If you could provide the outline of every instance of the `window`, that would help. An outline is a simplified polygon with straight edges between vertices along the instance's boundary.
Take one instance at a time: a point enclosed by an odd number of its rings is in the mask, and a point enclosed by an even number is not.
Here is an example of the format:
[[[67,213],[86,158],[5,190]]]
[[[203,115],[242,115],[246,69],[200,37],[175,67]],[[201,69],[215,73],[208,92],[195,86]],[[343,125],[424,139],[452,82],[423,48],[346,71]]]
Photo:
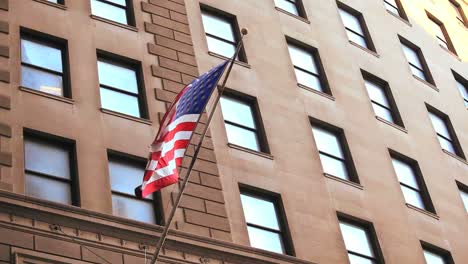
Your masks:
[[[64,5],[64,2],[66,1],[62,0],[47,0],[47,1],[52,3]]]
[[[346,141],[343,130],[315,119],[311,119],[312,127],[312,131],[319,154],[324,173],[341,178],[342,179],[353,181],[359,183],[359,182]]]
[[[134,190],[135,187],[141,185],[142,179],[146,165],[145,160],[114,152],[108,154],[108,164],[112,195],[113,214],[118,216],[152,224],[159,224],[161,217],[160,213],[161,209],[157,199],[154,197],[159,197],[159,193],[153,194],[145,198],[140,199],[135,197]]]
[[[462,97],[463,97],[466,108],[468,108],[468,80],[465,79],[460,75],[452,70],[452,72],[455,78],[456,84],[457,87]]]
[[[224,121],[227,134],[228,142],[239,146],[254,150],[268,153],[269,151],[267,146],[263,128],[259,121],[260,120],[255,98],[239,95],[232,95],[223,95],[220,101]]]
[[[92,14],[96,16],[100,17],[119,23],[128,25],[135,26],[134,14],[133,13],[132,0],[91,0],[91,6]]]
[[[341,214],[339,214],[339,224],[343,239],[348,253],[348,257],[351,264],[378,264],[383,263],[383,257],[378,244],[376,235],[372,224],[368,222]]]
[[[209,51],[221,55],[225,57],[230,58],[234,55],[240,36],[239,30],[235,16],[226,13],[212,8],[202,6],[202,21],[205,32]],[[246,62],[246,57],[243,47],[236,59]]]
[[[389,88],[388,83],[377,77],[366,72],[361,70],[363,75],[366,88],[370,98],[376,116],[387,121],[398,125],[403,127],[403,123],[397,109],[396,104]]]
[[[114,55],[102,54],[98,54],[98,62],[97,62],[100,86],[101,106],[105,109],[121,113],[132,116],[143,118],[147,118],[147,110],[142,78],[141,67],[140,63],[138,62],[123,58],[118,58]]]
[[[408,20],[408,19],[405,13],[402,5],[400,1],[398,0],[384,0],[384,4],[387,10],[395,15],[400,17],[406,20]]]
[[[455,54],[456,54],[456,52],[445,27],[441,21],[437,19],[433,16],[431,14],[427,13],[429,19],[432,25],[434,32],[436,38],[439,45]]]
[[[464,159],[465,157],[458,140],[455,133],[448,116],[434,108],[428,105],[426,105],[429,112],[429,116],[435,131],[437,135],[438,140],[442,148],[443,149]]]
[[[459,182],[457,182],[457,185],[459,189],[460,196],[464,205],[465,208],[468,213],[468,186],[465,185]]]
[[[314,48],[299,44],[298,42],[291,39],[287,39],[288,43],[288,48],[291,59],[294,69],[298,84],[300,84],[318,91],[324,92],[328,94],[331,94],[325,75],[324,71],[319,58],[318,51]]]
[[[41,133],[29,131],[25,131],[24,138],[24,153],[25,175],[25,194],[29,196],[60,203],[72,205],[78,205],[78,200],[76,188],[76,167],[74,143],[68,140]]]
[[[420,48],[400,36],[400,41],[402,45],[403,51],[408,62],[409,63],[412,74],[417,77],[434,85],[435,85],[430,72],[422,54]]]
[[[257,248],[283,254],[294,255],[294,251],[292,245],[289,232],[287,229],[287,224],[280,196],[276,194],[270,193],[262,190],[254,189],[250,187],[241,187],[241,201],[247,226],[251,246]]]
[[[21,86],[46,93],[58,96],[71,97],[71,92],[69,86],[68,64],[67,51],[67,41],[48,35],[21,28]]]
[[[398,153],[390,150],[390,153],[394,170],[399,181],[402,192],[405,199],[406,203],[421,209],[435,213],[435,211],[425,184],[417,161],[413,160]]]
[[[275,3],[276,7],[295,15],[298,16],[305,18],[305,13],[303,7],[302,0],[275,0]]]
[[[449,0],[455,12],[456,16],[456,17],[463,25],[467,26],[468,24],[467,20],[462,7],[457,1],[453,0]]]
[[[350,7],[338,2],[339,12],[343,23],[346,30],[346,33],[350,41],[355,43],[365,48],[370,50],[375,51],[375,48],[372,41],[364,20],[363,15],[359,12],[355,10]]]
[[[451,254],[447,251],[438,247],[432,245],[425,242],[421,242],[421,243],[426,264],[454,264]]]

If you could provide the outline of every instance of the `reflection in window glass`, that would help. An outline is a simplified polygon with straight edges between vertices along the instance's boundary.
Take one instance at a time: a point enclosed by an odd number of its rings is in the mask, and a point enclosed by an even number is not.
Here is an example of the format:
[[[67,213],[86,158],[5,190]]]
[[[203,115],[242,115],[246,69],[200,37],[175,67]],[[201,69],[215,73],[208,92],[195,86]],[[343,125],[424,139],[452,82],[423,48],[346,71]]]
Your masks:
[[[464,100],[465,105],[468,109],[468,85],[463,84],[461,81],[457,80],[456,79],[456,83],[458,90],[459,88],[460,93],[462,96]],[[468,82],[464,82],[467,83],[468,83]]]
[[[456,155],[457,155],[451,133],[449,131],[446,121],[438,115],[431,112],[429,112],[429,115],[433,126],[435,130],[440,144],[442,148]]]
[[[466,210],[468,213],[468,192],[465,191],[460,189],[460,195],[461,197]]]
[[[365,85],[371,100],[372,106],[376,115],[377,116],[391,123],[395,123],[391,106],[388,99],[385,91],[385,87],[382,86],[374,82],[365,79]]]
[[[347,35],[349,39],[350,40],[356,43],[365,48],[368,48],[366,37],[359,17],[341,8],[340,7],[339,12],[346,30]]]
[[[234,31],[233,27],[233,23],[231,20],[219,15],[209,12],[202,10],[202,20],[204,29],[206,34],[208,45],[208,49],[213,52],[224,56],[229,58],[234,55],[237,44],[237,40]]]
[[[275,0],[275,6],[284,10],[297,16],[299,16],[299,13],[297,0]]]
[[[372,263],[377,263],[376,258],[371,242],[369,238],[368,230],[360,226],[349,223],[341,220],[339,224],[345,245],[348,252],[349,259],[351,264]]]
[[[402,43],[402,47],[406,58],[410,66],[410,71],[411,69],[412,74],[418,77],[423,80],[428,81],[426,74],[426,72],[424,69],[420,55],[419,56],[418,51]]]
[[[424,210],[428,210],[423,199],[423,192],[418,181],[417,175],[415,171],[417,165],[412,165],[408,163],[398,159],[392,157],[392,161],[395,172],[400,183],[400,186],[404,196],[406,203],[407,203]]]
[[[316,56],[312,53],[302,48],[292,44],[288,43],[288,48],[292,63],[293,63],[294,69],[298,83],[319,91],[323,91],[320,73],[318,69]]]
[[[105,0],[107,1],[99,0],[91,0],[91,4],[92,14],[101,17],[123,24],[129,24],[128,17],[128,13],[129,11],[125,0]]]
[[[444,257],[431,251],[425,250],[424,251],[424,255],[426,262],[426,264],[450,264],[445,261]]]

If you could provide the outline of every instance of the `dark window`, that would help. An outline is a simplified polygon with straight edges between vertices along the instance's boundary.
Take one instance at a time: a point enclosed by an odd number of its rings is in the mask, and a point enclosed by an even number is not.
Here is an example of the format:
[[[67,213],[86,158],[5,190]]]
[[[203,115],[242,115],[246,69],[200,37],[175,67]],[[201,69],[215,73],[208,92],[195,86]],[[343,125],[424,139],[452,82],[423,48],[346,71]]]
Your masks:
[[[207,6],[202,6],[201,9],[203,26],[205,31],[209,51],[223,56],[229,58],[233,56],[234,54],[240,38],[240,33],[236,18],[235,16]],[[239,61],[247,62],[244,49],[242,48],[237,58]]]
[[[457,182],[457,185],[459,189],[460,196],[464,205],[465,208],[468,213],[468,186],[465,185],[459,182]]]
[[[408,19],[401,3],[400,0],[384,0],[384,3],[387,10],[392,13],[406,20],[408,20]]]
[[[403,123],[392,94],[389,87],[388,83],[381,79],[365,71],[361,70],[364,78],[365,85],[369,95],[376,116],[381,118],[389,122],[394,123],[398,125],[403,127]]]
[[[292,39],[287,38],[288,48],[291,59],[294,69],[298,84],[303,85],[312,89],[331,94],[321,61],[317,49],[311,47],[301,43]]]
[[[145,198],[139,199],[135,196],[134,191],[135,187],[141,185],[146,165],[146,160],[114,152],[110,152],[108,155],[109,174],[112,193],[113,214],[118,216],[152,224],[160,224],[161,216],[160,214],[161,208],[159,201],[160,194],[158,192]]]
[[[233,93],[229,93],[222,96],[220,102],[229,144],[230,143],[254,150],[268,153],[269,151],[266,143],[266,139],[262,125],[260,121],[260,117],[257,104],[255,98],[243,95]]]
[[[313,119],[311,118],[312,131],[319,154],[324,173],[344,179],[359,183],[359,182],[352,158],[349,150],[343,130],[319,120]]]
[[[431,200],[420,169],[418,163],[414,160],[394,151],[390,151],[393,167],[396,175],[399,181],[402,192],[405,199],[406,203],[421,209],[435,213],[435,210]]]
[[[435,36],[439,45],[455,54],[456,54],[456,52],[452,42],[445,27],[443,23],[432,15],[428,13],[427,12],[428,17],[431,22]]]
[[[443,149],[464,159],[465,157],[460,144],[456,135],[453,127],[448,116],[433,107],[426,104],[427,108],[429,112],[429,116],[435,131],[437,135],[438,140],[442,148]]]
[[[133,13],[132,0],[91,0],[91,6],[92,14],[112,21],[133,26],[135,26],[134,15]]]
[[[52,3],[64,5],[65,0],[47,0],[47,1]]]
[[[290,13],[301,17],[306,18],[305,11],[303,7],[303,5],[302,0],[275,0],[275,6]]]
[[[462,7],[457,1],[453,0],[449,0],[455,12],[456,16],[456,17],[460,22],[466,26],[468,26],[468,23],[464,12]]]
[[[22,28],[21,31],[21,86],[58,96],[71,97],[71,92],[69,82],[68,68],[67,47],[67,41],[45,34]]]
[[[292,245],[285,215],[280,195],[250,187],[241,186],[241,200],[248,231],[251,246],[257,248],[284,254],[294,255],[294,251]]]
[[[25,191],[26,195],[42,199],[70,205],[78,205],[78,200],[76,187],[77,185],[75,153],[75,147],[74,142],[54,136],[27,130],[24,134],[24,153],[25,175]]]
[[[145,96],[145,90],[143,86],[143,81],[141,67],[140,63],[132,60],[100,52],[98,55],[98,62],[97,62],[100,86],[101,106],[105,109],[136,117],[147,118],[147,112]]]
[[[465,79],[460,75],[452,70],[456,83],[456,85],[461,95],[464,100],[465,105],[468,109],[468,80]]]
[[[434,85],[435,85],[431,74],[422,53],[421,49],[412,43],[405,39],[401,37],[399,37],[402,45],[403,51],[408,62],[409,63],[412,74],[417,77]]]
[[[372,223],[346,215],[339,213],[338,216],[340,228],[350,263],[359,263],[380,264],[384,263],[383,258],[375,231]]]
[[[430,244],[425,242],[421,241],[421,243],[426,264],[454,264],[453,258],[452,257],[449,251],[443,249]]]
[[[350,41],[355,43],[363,47],[373,51],[376,51],[372,41],[367,27],[362,14],[354,9],[340,2],[336,2],[338,3],[339,11],[342,21],[346,30],[347,35]]]

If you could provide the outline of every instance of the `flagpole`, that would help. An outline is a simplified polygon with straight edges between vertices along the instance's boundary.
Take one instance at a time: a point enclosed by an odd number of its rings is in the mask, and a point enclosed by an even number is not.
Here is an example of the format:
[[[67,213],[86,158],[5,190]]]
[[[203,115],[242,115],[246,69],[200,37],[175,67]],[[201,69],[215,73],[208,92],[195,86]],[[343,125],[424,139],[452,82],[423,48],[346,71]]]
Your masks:
[[[231,59],[225,76],[222,85],[219,87],[217,96],[214,102],[213,106],[209,115],[203,131],[199,142],[195,150],[190,164],[187,171],[186,176],[183,181],[178,194],[175,200],[173,208],[172,208],[162,233],[159,239],[152,259],[151,264],[155,264],[158,259],[163,246],[168,234],[169,230],[177,209],[180,203],[191,173],[197,158],[203,142],[217,106],[224,91],[226,83],[231,71],[236,58],[240,51],[243,44],[243,37],[249,33],[244,27],[241,31],[241,36],[235,52]]]

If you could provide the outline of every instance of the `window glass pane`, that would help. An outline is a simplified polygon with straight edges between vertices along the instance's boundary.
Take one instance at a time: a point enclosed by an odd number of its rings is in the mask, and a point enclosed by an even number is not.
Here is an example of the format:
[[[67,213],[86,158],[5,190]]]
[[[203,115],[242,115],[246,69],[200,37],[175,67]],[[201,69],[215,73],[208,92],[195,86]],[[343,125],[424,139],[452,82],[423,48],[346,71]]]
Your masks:
[[[292,61],[294,65],[299,67],[305,70],[309,71],[318,75],[319,73],[318,69],[317,68],[314,56],[309,52],[296,46],[289,44],[288,47],[291,58]]]
[[[119,5],[124,6],[126,6],[126,0],[108,0],[106,1],[112,2]]]
[[[258,198],[243,194],[241,194],[241,200],[246,222],[264,227],[270,228],[276,230],[280,230],[278,222],[274,203],[263,199]]]
[[[66,204],[72,204],[71,195],[70,185],[64,182],[59,181],[26,173],[25,182],[25,194],[29,196],[56,202]]]
[[[126,11],[124,8],[120,8],[97,0],[91,0],[91,2],[92,14],[98,16],[123,24],[128,24]]]
[[[460,7],[459,7],[453,3],[451,1],[452,6],[454,9],[456,13],[456,17],[461,21],[463,22],[463,17],[460,9],[462,8]]]
[[[140,184],[144,174],[145,168],[145,164],[140,164],[137,162],[121,159],[117,159],[109,156],[109,173],[111,185],[111,190],[125,193],[130,195],[134,195],[134,188]]]
[[[466,101],[468,101],[468,87],[465,87],[461,82],[457,81],[456,80],[456,84],[462,96],[465,100]]]
[[[425,210],[424,202],[422,198],[420,193],[416,191],[401,185],[401,189],[403,193],[406,203],[410,204],[419,208]]]
[[[344,159],[344,156],[339,139],[337,137],[334,133],[330,132],[319,127],[313,126],[312,128],[315,141],[317,145],[318,150],[337,157]]]
[[[456,152],[453,143],[444,138],[440,136],[437,136],[439,142],[442,148],[454,154],[456,154]]]
[[[449,49],[448,46],[448,45],[445,39],[442,39],[437,37],[437,39],[436,37],[437,41],[439,44],[440,45],[447,49]]]
[[[464,204],[466,210],[468,213],[468,193],[462,190],[460,190],[460,195]]]
[[[63,96],[63,81],[62,76],[50,73],[40,70],[23,65],[21,67],[21,86],[51,94],[58,96]]]
[[[345,27],[354,31],[362,36],[364,36],[363,30],[362,30],[360,22],[358,18],[350,13],[342,9],[339,9],[339,12],[342,19]]]
[[[443,257],[441,256],[426,250],[424,250],[424,255],[426,262],[426,264],[446,264],[446,263]]]
[[[375,263],[375,262],[369,259],[362,257],[349,253],[348,255],[350,262],[350,264],[371,264]]]
[[[334,176],[336,176],[343,179],[349,180],[349,177],[347,171],[346,164],[342,161],[332,158],[323,154],[320,154],[320,157],[321,163],[323,167],[324,172]]]
[[[419,184],[418,184],[416,176],[412,166],[409,164],[404,162],[397,159],[392,159],[392,161],[394,169],[399,181],[409,186],[419,190]]]
[[[57,144],[51,144],[47,142],[33,138],[26,137],[24,142],[25,160],[25,168],[28,170],[33,171],[66,179],[70,179],[70,157],[69,150],[66,148]]]
[[[21,39],[21,61],[37,66],[58,72],[63,72],[62,59],[62,53],[60,49],[54,48],[46,45],[42,43],[24,39]]]
[[[373,257],[374,255],[366,231],[360,227],[344,222],[340,222],[340,227],[343,237],[345,244],[347,250],[355,252],[366,256]]]
[[[410,67],[412,74],[418,77],[423,80],[426,80],[426,77],[424,71],[412,65],[410,65]]]
[[[385,3],[390,5],[396,8],[398,7],[397,2],[396,4],[396,0],[385,0]]]
[[[279,234],[248,226],[248,232],[251,246],[253,247],[262,249],[282,254],[284,252],[280,235]]]
[[[106,85],[133,93],[138,95],[138,89],[137,78],[135,70],[130,69],[103,61],[98,61],[98,66],[99,78],[100,84]]]
[[[140,113],[138,99],[137,97],[117,92],[104,88],[100,88],[101,104],[103,108],[122,113],[133,116],[140,117]]]
[[[254,132],[249,130],[225,123],[228,141],[230,143],[231,143],[244,147],[248,148],[253,150],[260,151],[260,148],[257,136]]]
[[[223,96],[220,101],[223,116],[225,120],[251,128],[256,128],[253,113],[250,105],[242,101],[238,100],[228,97]]]
[[[394,123],[394,122],[391,111],[388,109],[374,103],[372,103],[372,106],[375,112],[376,116],[380,117],[389,122]]]
[[[219,40],[209,36],[205,36],[207,37],[208,49],[210,51],[224,56],[230,58],[234,55],[236,49],[235,45],[224,41]]]
[[[280,8],[293,14],[298,16],[299,14],[297,7],[295,3],[291,3],[290,1],[282,0],[275,0],[275,5]]]
[[[395,7],[391,5],[386,2],[385,1],[385,6],[387,10],[393,13],[398,16],[400,16],[398,8]]]
[[[420,69],[423,69],[423,67],[421,63],[417,52],[413,49],[409,47],[404,44],[402,44],[402,46],[406,59],[407,57],[408,62],[412,64]]]
[[[386,108],[390,108],[390,105],[387,99],[387,97],[384,88],[371,81],[365,80],[365,85],[369,94],[370,99],[373,101],[377,102],[382,105],[388,107]]]
[[[446,42],[445,36],[442,30],[442,26],[437,23],[434,21],[430,19],[430,20],[432,24],[433,29],[436,36],[437,37],[445,41]]]
[[[357,44],[358,44],[363,47],[367,48],[367,46],[366,39],[364,37],[354,33],[348,30],[346,32],[348,37],[350,41],[352,41]]]
[[[294,69],[298,83],[306,86],[319,91],[323,91],[320,80],[319,78],[309,73],[307,73],[299,69],[296,68]]]
[[[235,37],[233,29],[231,23],[227,19],[221,18],[223,17],[213,15],[206,12],[202,12],[202,20],[205,31],[207,33],[218,37],[232,42],[235,42]]]
[[[451,139],[451,137],[445,122],[442,118],[437,115],[434,114],[430,112],[429,111],[429,115],[432,123],[435,130],[438,134],[442,135],[448,139]]]
[[[156,223],[154,208],[152,201],[148,201],[130,198],[113,194],[112,196],[113,214],[122,217],[129,218],[135,220],[152,224]]]

